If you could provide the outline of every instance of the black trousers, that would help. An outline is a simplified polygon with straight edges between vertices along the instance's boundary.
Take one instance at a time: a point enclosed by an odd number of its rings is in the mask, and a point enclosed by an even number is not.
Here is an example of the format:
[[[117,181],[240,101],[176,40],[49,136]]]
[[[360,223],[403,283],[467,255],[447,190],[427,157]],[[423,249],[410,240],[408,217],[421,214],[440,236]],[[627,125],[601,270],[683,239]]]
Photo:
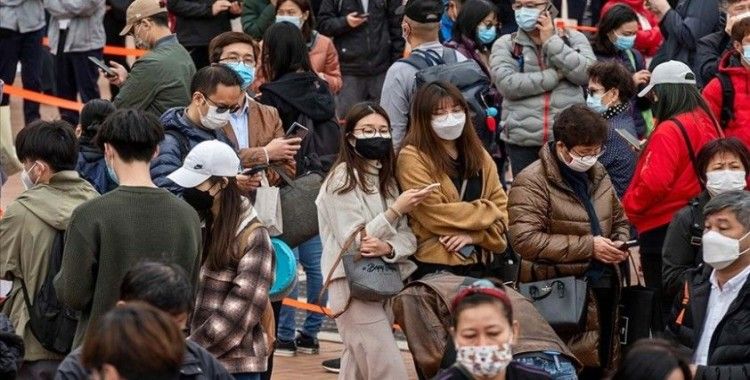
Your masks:
[[[107,45],[125,47],[125,36],[121,36],[119,35],[125,25],[125,14],[119,11],[111,9],[105,13],[103,22],[104,26]],[[108,65],[110,61],[114,61],[128,68],[126,57],[117,55],[104,55],[104,60]],[[112,101],[116,97],[119,92],[119,87],[115,85],[109,84]],[[117,13],[122,13],[121,15]]]
[[[639,250],[644,277],[646,287],[652,288],[657,291],[657,296],[661,301],[661,310],[656,310],[657,313],[661,313],[663,322],[658,326],[651,326],[656,331],[663,331],[671,309],[672,299],[665,294],[662,281],[662,249],[669,224],[647,231],[640,233],[638,239],[640,246]]]
[[[21,61],[21,78],[25,89],[32,91],[41,92],[42,58],[43,53],[42,38],[45,33],[43,28],[37,31],[25,33],[21,33],[8,29],[0,28],[0,78],[8,85],[12,85],[15,79],[18,62]],[[39,103],[24,100],[23,105],[25,125],[40,118],[39,109]],[[9,96],[2,96],[2,106],[9,105]]]
[[[539,159],[539,152],[542,146],[533,146],[529,147],[506,143],[506,148],[509,161],[510,161],[512,174],[514,178],[524,169],[538,159]]]
[[[98,49],[82,52],[64,52],[64,43],[67,35],[66,31],[61,30],[60,35],[60,39],[55,57],[56,78],[57,88],[57,96],[69,100],[76,101],[79,94],[82,102],[85,103],[90,100],[100,98],[100,93],[98,85],[99,73],[97,66],[90,61],[87,57],[92,56],[102,60],[102,49]],[[78,112],[64,109],[60,109],[61,118],[66,121],[74,125],[78,124]]]
[[[208,46],[194,46],[190,47],[186,47],[196,67],[196,70],[199,70],[204,67],[209,66],[210,63],[209,58]]]

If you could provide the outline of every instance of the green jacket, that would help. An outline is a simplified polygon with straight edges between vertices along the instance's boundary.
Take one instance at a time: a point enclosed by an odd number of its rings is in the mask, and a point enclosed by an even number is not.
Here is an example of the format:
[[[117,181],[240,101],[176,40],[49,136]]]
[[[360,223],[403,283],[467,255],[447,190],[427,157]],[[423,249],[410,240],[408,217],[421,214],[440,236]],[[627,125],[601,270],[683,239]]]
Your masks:
[[[157,41],[152,49],[134,63],[128,77],[121,87],[118,95],[114,100],[114,104],[118,109],[125,108],[132,108],[148,111],[159,117],[169,108],[185,106],[191,102],[190,85],[192,78],[196,71],[193,61],[186,49],[179,44],[175,35],[170,35]]]
[[[241,18],[243,30],[252,37],[258,41],[262,40],[264,32],[275,22],[276,16],[276,8],[267,0],[244,0]]]
[[[20,194],[18,198],[8,206],[7,210],[0,222],[0,276],[7,280],[13,279],[13,288],[2,308],[2,312],[8,315],[16,328],[16,333],[22,337],[25,343],[25,361],[46,360],[60,360],[64,357],[45,350],[36,339],[28,326],[29,317],[21,289],[19,278],[24,278],[32,303],[34,295],[38,292],[47,273],[50,249],[57,230],[66,230],[74,209],[84,202],[99,196],[95,189],[75,171],[62,171],[52,176],[48,185],[38,185]]]

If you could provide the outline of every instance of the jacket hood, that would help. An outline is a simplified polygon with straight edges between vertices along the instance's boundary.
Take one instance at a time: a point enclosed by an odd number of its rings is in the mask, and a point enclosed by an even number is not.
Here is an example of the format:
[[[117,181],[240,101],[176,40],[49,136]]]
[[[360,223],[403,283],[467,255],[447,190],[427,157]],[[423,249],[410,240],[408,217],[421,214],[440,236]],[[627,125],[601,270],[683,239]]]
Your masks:
[[[187,137],[189,141],[203,141],[219,139],[218,130],[209,130],[202,128],[191,121],[185,113],[187,107],[176,107],[167,110],[161,117],[160,120],[163,125],[165,130],[174,130]]]
[[[750,76],[750,70],[746,69],[741,63],[741,59],[738,52],[733,49],[724,53],[720,60],[719,65],[719,71],[732,75],[745,76]]]
[[[333,96],[325,83],[313,73],[309,72],[301,73],[289,73],[272,82],[269,82],[261,86],[261,92],[268,91],[281,98],[301,113],[306,115],[316,121],[331,120],[335,115],[335,108]]]
[[[67,229],[73,210],[82,203],[98,196],[98,192],[75,171],[69,170],[59,172],[52,176],[49,184],[38,185],[24,192],[16,200],[31,212],[53,228],[60,230]]]
[[[79,162],[81,158],[87,163],[91,163],[100,161],[104,156],[103,151],[96,146],[87,141],[82,138],[80,142]]]

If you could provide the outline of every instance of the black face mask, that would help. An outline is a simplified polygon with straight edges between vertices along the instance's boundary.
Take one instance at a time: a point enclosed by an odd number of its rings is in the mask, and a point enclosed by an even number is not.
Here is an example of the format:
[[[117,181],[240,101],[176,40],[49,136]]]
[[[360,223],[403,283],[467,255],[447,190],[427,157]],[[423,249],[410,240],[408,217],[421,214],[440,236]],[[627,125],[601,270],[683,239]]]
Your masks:
[[[212,197],[208,191],[202,191],[195,188],[185,188],[183,192],[183,199],[190,205],[195,209],[201,218],[205,218],[209,214],[212,207],[214,198]]]
[[[377,137],[373,137],[371,138],[355,138],[355,147],[356,152],[366,159],[375,160],[380,160],[386,157],[393,148],[391,138]]]

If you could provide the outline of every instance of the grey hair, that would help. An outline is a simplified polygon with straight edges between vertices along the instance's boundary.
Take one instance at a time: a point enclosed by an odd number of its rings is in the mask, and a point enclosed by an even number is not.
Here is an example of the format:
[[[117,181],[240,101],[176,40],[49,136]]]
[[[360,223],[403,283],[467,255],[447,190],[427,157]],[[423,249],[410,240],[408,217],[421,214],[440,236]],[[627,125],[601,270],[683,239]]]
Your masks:
[[[704,216],[708,217],[719,212],[727,209],[733,213],[737,219],[743,226],[745,231],[750,230],[750,192],[746,191],[731,191],[717,195],[708,202],[704,208]]]

